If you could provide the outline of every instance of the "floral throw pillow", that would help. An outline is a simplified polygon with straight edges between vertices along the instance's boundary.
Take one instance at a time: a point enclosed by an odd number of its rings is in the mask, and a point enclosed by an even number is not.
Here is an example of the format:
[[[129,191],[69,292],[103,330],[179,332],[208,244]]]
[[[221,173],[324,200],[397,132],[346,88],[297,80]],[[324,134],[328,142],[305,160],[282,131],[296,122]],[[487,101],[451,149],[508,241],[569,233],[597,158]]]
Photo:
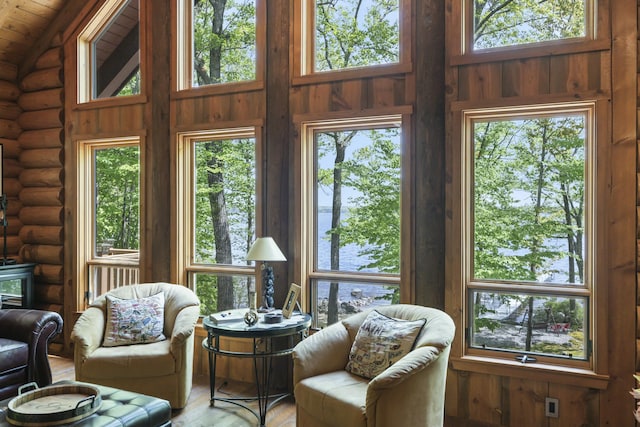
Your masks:
[[[164,321],[164,305],[165,301],[163,292],[142,299],[121,299],[110,295],[106,295],[107,303],[107,316],[103,346],[108,347],[161,341],[166,339],[163,333]]]
[[[371,379],[381,373],[412,350],[416,340],[427,319],[421,319],[413,321],[403,320],[387,317],[374,309],[367,317],[359,329],[352,345],[346,370],[356,375]]]

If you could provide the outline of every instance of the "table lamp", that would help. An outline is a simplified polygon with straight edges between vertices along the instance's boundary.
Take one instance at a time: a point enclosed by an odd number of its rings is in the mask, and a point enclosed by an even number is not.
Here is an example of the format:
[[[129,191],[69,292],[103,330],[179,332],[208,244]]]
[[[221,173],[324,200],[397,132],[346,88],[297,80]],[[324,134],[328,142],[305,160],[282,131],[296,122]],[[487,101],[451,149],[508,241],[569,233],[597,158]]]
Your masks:
[[[264,312],[269,312],[274,310],[274,300],[273,296],[274,292],[274,279],[272,267],[267,264],[268,261],[286,261],[285,257],[275,242],[272,237],[262,237],[256,239],[247,254],[247,260],[252,261],[262,261],[261,269],[263,276],[263,306],[260,307],[259,311]]]

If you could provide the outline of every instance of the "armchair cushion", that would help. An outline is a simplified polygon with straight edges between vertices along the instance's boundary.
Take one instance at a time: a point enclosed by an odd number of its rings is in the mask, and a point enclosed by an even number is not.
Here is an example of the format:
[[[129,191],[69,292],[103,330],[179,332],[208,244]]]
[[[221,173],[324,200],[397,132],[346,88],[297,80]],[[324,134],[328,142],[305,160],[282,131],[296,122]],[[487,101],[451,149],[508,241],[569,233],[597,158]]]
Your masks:
[[[427,319],[420,319],[411,321],[392,318],[373,310],[368,315],[360,327],[351,348],[346,370],[354,374],[370,379],[375,377],[384,371],[407,354],[413,349],[416,340]]]
[[[103,346],[108,347],[162,341],[166,339],[163,333],[164,323],[164,294],[163,292],[148,297],[136,299],[123,299],[110,295],[106,295],[107,307],[107,314],[106,327]]]

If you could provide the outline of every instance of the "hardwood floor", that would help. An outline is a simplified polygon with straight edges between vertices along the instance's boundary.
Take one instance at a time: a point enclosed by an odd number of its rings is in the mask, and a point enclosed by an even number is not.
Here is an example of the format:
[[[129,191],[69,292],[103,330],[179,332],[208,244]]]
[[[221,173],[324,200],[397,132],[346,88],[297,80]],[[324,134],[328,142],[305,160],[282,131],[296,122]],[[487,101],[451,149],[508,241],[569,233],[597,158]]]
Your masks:
[[[193,383],[193,387],[186,407],[181,410],[174,410],[172,414],[172,425],[180,427],[251,427],[259,425],[258,419],[247,410],[228,403],[217,402],[215,408],[209,405],[210,390],[209,385],[209,380],[207,376],[195,376]],[[293,399],[289,397],[271,408],[267,414],[266,425],[270,427],[295,427],[296,423],[295,414],[295,406]],[[74,380],[75,376],[73,360],[56,356],[50,356],[52,371],[53,381]],[[251,395],[255,394],[253,385],[245,383],[226,383],[218,387],[216,393],[235,395]],[[252,407],[257,410],[257,404],[252,403]]]

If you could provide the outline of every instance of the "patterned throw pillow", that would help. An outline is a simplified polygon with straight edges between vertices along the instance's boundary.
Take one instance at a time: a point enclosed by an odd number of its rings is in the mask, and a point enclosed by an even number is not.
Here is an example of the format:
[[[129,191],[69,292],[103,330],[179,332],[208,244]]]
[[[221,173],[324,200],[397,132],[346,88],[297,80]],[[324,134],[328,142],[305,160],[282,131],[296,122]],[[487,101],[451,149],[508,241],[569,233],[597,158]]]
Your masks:
[[[161,341],[166,339],[163,333],[164,321],[164,292],[155,295],[139,299],[121,299],[110,295],[106,295],[107,303],[107,318],[103,346],[108,347]]]
[[[352,345],[346,370],[354,374],[370,379],[381,373],[412,350],[416,340],[427,319],[421,319],[413,321],[402,320],[388,317],[374,310],[367,317],[359,329]]]

